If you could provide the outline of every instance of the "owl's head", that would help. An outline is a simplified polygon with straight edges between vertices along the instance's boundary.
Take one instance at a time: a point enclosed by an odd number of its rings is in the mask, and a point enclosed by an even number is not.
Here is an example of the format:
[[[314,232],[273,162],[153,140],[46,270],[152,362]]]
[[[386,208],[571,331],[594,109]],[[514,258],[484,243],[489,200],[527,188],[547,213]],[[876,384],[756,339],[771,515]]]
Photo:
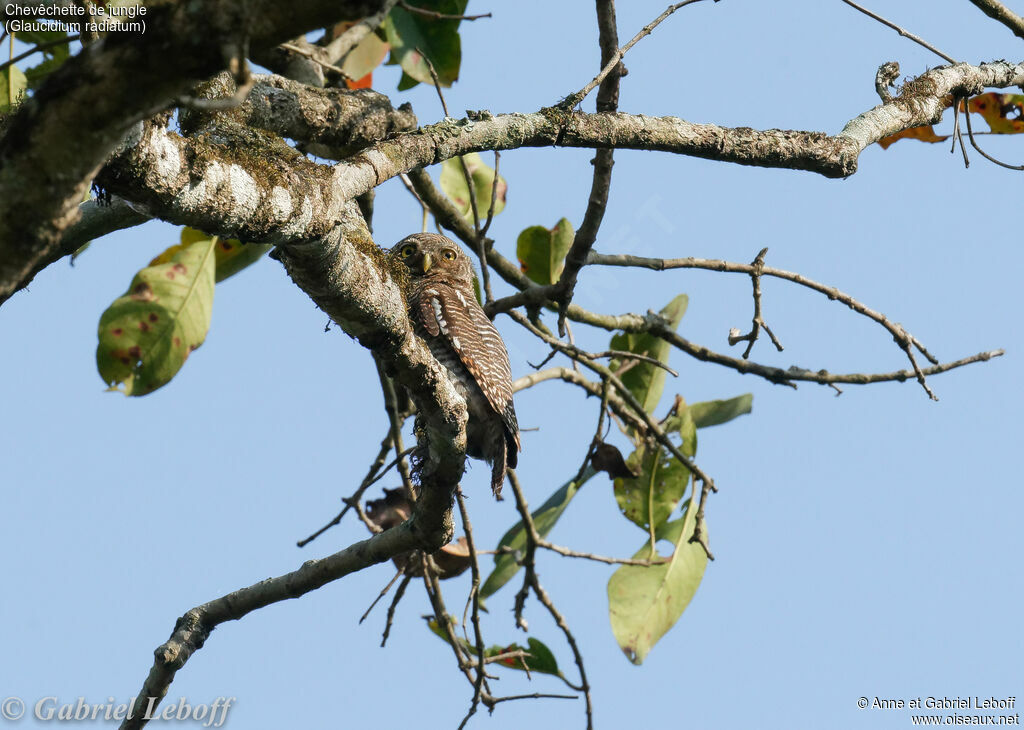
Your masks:
[[[390,255],[402,263],[407,267],[412,278],[435,277],[472,286],[473,274],[471,262],[457,244],[443,235],[432,233],[417,233],[404,238],[390,250]]]

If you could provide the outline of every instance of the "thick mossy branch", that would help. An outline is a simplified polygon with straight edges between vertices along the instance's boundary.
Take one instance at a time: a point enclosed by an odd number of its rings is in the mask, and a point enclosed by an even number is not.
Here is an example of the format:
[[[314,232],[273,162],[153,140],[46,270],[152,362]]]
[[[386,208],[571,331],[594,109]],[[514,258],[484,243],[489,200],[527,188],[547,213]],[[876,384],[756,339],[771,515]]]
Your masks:
[[[112,34],[88,46],[54,72],[30,99],[26,100],[11,117],[0,140],[0,303],[25,284],[39,265],[58,246],[61,235],[78,219],[78,206],[100,166],[136,123],[163,110],[192,85],[223,69],[232,58],[237,62],[249,47],[267,47],[337,21],[364,17],[378,10],[384,0],[306,0],[294,3],[280,3],[267,0],[198,0],[182,3],[165,3],[149,7],[146,34]],[[15,5],[32,5],[24,0]]]

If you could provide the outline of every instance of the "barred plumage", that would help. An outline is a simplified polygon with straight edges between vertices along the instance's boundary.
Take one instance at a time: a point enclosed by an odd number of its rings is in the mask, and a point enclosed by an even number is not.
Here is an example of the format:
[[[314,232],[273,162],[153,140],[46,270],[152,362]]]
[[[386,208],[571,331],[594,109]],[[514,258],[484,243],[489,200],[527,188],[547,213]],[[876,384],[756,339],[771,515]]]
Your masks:
[[[477,302],[473,289],[473,275],[470,261],[454,242],[442,235],[423,233],[408,236],[391,249],[391,255],[408,267],[412,283],[409,299],[411,317],[436,358],[447,370],[451,381],[467,402],[469,419],[467,425],[467,455],[486,461],[492,465],[491,490],[499,500],[507,469],[517,465],[520,441],[511,385],[511,371],[507,352],[500,335]]]

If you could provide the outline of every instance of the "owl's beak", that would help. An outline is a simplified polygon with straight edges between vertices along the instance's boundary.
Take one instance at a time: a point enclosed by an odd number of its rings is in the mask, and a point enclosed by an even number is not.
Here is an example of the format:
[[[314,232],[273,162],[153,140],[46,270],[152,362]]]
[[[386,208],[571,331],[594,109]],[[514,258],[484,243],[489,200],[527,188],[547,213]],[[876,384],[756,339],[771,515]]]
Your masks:
[[[432,257],[428,252],[424,252],[422,256],[421,264],[423,274],[427,273],[430,268],[432,264]]]

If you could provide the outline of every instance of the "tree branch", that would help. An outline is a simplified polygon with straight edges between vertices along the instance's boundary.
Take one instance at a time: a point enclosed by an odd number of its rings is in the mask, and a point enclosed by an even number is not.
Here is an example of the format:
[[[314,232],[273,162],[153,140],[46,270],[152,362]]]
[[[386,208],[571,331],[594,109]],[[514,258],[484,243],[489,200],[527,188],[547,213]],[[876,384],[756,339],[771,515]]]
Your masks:
[[[422,488],[410,520],[322,560],[308,562],[295,572],[245,588],[189,611],[178,623],[170,640],[157,649],[155,662],[136,703],[135,718],[123,727],[142,727],[141,709],[150,697],[163,698],[175,674],[219,623],[239,618],[260,607],[289,598],[297,597],[350,573],[418,548],[428,554],[450,541],[453,530],[451,511],[453,496],[464,467],[466,406],[427,347],[412,331],[401,286],[401,268],[389,269],[389,262],[375,246],[354,201],[344,208],[340,224],[321,239],[297,241],[279,246],[279,256],[293,280],[350,335],[358,339],[393,370],[392,377],[404,385],[416,405],[422,426],[420,482]]]
[[[1017,36],[1024,39],[1024,18],[1010,10],[998,0],[968,0],[985,13],[985,14],[1006,26]]]
[[[164,109],[192,85],[244,57],[248,47],[270,46],[337,20],[364,17],[378,8],[382,0],[307,0],[289,5],[265,0],[199,0],[195,2],[155,5],[148,10],[146,34],[109,34],[102,42],[90,44],[50,75],[37,92],[13,113],[0,141],[0,303],[28,281],[40,263],[58,244],[61,236],[78,218],[78,208],[97,170],[137,122]],[[29,0],[19,0],[16,5],[30,6]]]
[[[585,264],[587,255],[595,243],[606,208],[610,189],[614,154],[613,149],[598,149],[592,162],[594,169],[591,188],[583,220],[566,255],[563,271],[555,285],[557,293],[554,297],[559,303],[558,329],[559,335],[564,337],[566,333],[565,320],[569,303],[572,299],[579,272]],[[612,68],[600,83],[597,99],[597,110],[599,112],[617,112],[620,80],[624,70],[621,59],[625,51],[619,51],[614,0],[597,0],[596,6],[599,31],[599,43],[602,70],[615,60]]]

